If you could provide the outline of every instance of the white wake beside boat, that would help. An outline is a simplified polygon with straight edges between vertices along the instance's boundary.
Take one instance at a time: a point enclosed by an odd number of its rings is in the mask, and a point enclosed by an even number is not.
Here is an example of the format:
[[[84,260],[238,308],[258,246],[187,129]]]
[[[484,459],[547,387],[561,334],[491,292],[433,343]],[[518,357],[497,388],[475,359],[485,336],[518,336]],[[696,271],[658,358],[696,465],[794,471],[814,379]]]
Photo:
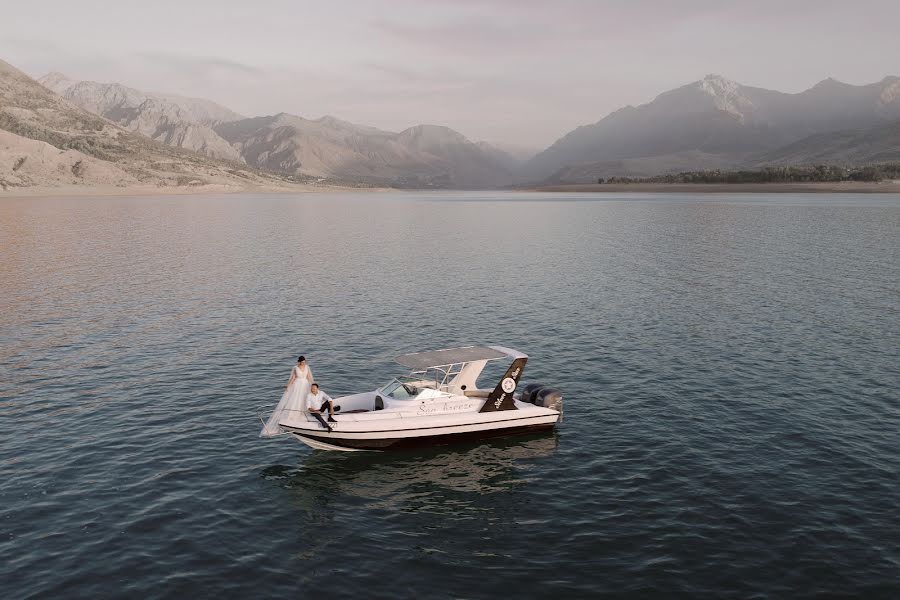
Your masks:
[[[373,391],[334,398],[335,422],[330,432],[308,412],[287,410],[278,423],[281,432],[291,435],[315,449],[349,451],[394,449],[444,444],[480,438],[511,435],[552,429],[562,416],[562,395],[560,391],[540,384],[530,384],[517,391],[528,357],[521,352],[500,346],[467,346],[398,356],[395,361],[411,370],[408,375],[392,379],[389,383]],[[477,389],[476,381],[488,361],[511,359],[511,364],[493,389]]]

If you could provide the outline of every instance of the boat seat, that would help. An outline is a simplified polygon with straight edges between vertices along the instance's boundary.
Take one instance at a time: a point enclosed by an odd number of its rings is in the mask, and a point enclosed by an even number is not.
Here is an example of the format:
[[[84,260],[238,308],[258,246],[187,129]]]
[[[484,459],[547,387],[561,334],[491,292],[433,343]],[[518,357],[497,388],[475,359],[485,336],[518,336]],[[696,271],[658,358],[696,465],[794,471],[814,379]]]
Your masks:
[[[384,409],[384,405],[383,398],[379,395],[375,396],[375,401],[374,410],[382,410]]]
[[[463,392],[465,397],[476,398],[487,398],[490,394],[490,390],[484,390],[474,389],[472,390],[466,390]]]

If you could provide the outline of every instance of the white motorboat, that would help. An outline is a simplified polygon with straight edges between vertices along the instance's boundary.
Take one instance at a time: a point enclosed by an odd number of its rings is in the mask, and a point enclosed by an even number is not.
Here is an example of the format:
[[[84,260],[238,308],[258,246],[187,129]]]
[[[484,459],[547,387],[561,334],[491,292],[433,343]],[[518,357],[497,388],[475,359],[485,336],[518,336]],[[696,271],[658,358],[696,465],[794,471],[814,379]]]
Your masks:
[[[394,360],[411,370],[408,375],[395,378],[373,391],[334,398],[336,423],[330,423],[331,431],[311,414],[304,411],[285,411],[278,423],[282,433],[291,435],[315,449],[349,451],[394,449],[444,444],[487,437],[512,435],[552,429],[562,416],[562,395],[559,390],[539,384],[519,385],[528,357],[521,352],[500,346],[470,346],[402,355]],[[493,389],[478,389],[476,381],[488,362],[503,359],[511,360],[511,364]]]

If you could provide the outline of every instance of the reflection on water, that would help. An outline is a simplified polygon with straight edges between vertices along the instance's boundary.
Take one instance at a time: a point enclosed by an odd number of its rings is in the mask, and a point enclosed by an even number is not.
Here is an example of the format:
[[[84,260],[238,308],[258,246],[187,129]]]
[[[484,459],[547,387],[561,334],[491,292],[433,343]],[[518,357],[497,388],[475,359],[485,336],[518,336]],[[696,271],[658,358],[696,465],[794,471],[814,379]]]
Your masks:
[[[333,497],[336,493],[363,501],[368,508],[408,512],[426,512],[458,511],[466,508],[465,497],[506,492],[529,481],[538,459],[551,459],[558,444],[556,432],[544,432],[534,435],[510,438],[474,445],[470,444],[399,453],[312,452],[296,467],[278,465],[265,468],[261,473],[262,478],[279,482],[282,487],[292,490],[299,506],[312,510],[321,508],[325,498]]]

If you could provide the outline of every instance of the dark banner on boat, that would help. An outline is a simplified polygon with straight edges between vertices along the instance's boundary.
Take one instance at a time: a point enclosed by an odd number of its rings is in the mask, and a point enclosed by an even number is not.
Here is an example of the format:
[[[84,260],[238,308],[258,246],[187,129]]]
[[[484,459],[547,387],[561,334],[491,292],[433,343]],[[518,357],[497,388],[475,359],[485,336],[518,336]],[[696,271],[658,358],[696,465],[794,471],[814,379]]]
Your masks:
[[[480,412],[486,412],[506,410],[513,410],[516,408],[513,400],[513,395],[517,387],[528,358],[519,358],[515,359],[498,384],[488,397]]]

